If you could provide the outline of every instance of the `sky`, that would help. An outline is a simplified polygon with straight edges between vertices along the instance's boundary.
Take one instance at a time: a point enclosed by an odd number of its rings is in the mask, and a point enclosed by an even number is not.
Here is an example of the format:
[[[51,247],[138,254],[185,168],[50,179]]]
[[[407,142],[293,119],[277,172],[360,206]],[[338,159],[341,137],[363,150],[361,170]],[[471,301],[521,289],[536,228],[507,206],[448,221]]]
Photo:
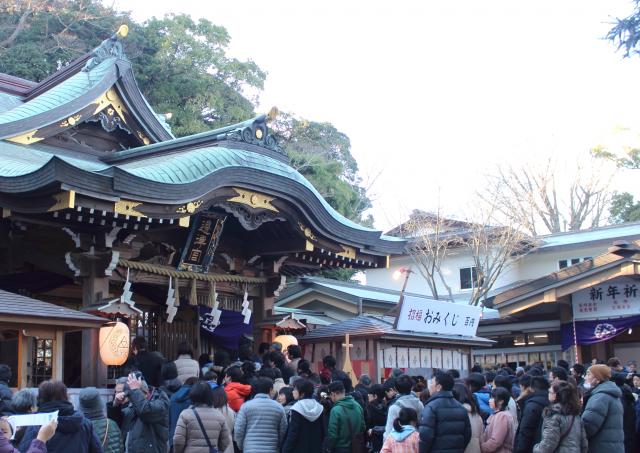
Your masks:
[[[506,0],[469,0],[321,1],[280,0],[273,1],[115,0],[116,8],[131,11],[137,21],[170,13],[186,13],[226,27],[232,38],[228,54],[241,59],[251,58],[268,74],[258,111],[267,113],[271,105],[314,121],[329,121],[348,135],[365,184],[370,186],[376,228],[387,229],[403,221],[412,209],[434,210],[440,205],[444,213],[464,218],[477,190],[482,190],[484,177],[502,163],[520,165],[553,156],[569,168],[586,161],[588,150],[596,145],[615,146],[640,142],[639,104],[640,57],[624,59],[611,43],[602,39],[614,18],[626,16],[632,9],[632,0],[540,0],[533,2]],[[622,171],[615,176],[612,188],[640,195],[640,188],[632,171]]]

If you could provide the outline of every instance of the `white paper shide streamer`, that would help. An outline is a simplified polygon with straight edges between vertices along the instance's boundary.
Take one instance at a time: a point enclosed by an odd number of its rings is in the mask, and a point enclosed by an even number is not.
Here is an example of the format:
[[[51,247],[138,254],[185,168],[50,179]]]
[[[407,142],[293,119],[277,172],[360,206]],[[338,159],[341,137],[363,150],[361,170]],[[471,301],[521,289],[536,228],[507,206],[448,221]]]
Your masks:
[[[173,278],[169,277],[169,285],[167,297],[166,302],[167,308],[166,312],[168,315],[167,322],[171,324],[173,320],[178,310],[178,309],[175,305],[175,291],[172,285],[172,279]]]
[[[244,316],[244,320],[242,321],[246,324],[249,324],[251,317],[252,312],[250,308],[249,309],[250,303],[250,302],[248,298],[248,291],[245,289],[243,301],[242,306],[243,308],[242,313]]]

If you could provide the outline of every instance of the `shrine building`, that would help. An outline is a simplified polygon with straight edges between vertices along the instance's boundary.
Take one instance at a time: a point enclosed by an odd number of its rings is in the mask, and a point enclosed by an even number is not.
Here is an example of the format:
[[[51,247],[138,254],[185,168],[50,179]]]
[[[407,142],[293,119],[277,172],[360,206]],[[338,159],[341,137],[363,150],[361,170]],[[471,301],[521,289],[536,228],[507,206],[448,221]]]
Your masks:
[[[30,386],[45,378],[62,379],[69,387],[104,385],[119,372],[103,364],[99,357],[98,328],[101,320],[120,318],[129,325],[131,336],[146,336],[150,350],[157,350],[173,361],[178,342],[189,341],[197,353],[211,351],[215,345],[236,348],[243,333],[257,341],[271,341],[269,329],[259,330],[260,322],[271,314],[275,297],[283,288],[287,278],[334,268],[363,270],[388,267],[390,256],[402,253],[405,241],[359,225],[338,214],[302,175],[294,169],[268,127],[276,112],[215,130],[178,138],[172,134],[165,115],[155,113],[139,89],[120,40],[127,33],[124,27],[94,50],[37,83],[0,73],[0,230],[0,289],[26,296],[14,298],[30,314],[33,310],[31,298],[60,307],[60,314],[82,312],[87,314],[62,328],[23,329],[20,323],[0,318],[0,357],[15,355],[22,385]],[[46,354],[56,366],[38,368],[39,358]]]

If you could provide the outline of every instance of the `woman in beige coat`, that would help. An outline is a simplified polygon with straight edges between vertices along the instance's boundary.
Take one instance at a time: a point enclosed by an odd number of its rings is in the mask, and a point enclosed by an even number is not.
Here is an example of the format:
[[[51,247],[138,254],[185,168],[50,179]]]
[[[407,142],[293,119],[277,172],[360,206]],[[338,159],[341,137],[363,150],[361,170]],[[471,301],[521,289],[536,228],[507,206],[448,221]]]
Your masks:
[[[459,383],[454,385],[453,391],[454,395],[457,399],[467,410],[471,426],[471,438],[464,452],[465,453],[481,453],[480,441],[484,428],[484,424],[479,412],[477,403],[474,397],[468,388],[463,384]]]
[[[236,414],[231,408],[228,404],[227,399],[226,393],[223,386],[219,386],[213,389],[213,407],[221,413],[225,418],[227,426],[230,432],[232,439],[235,422]],[[221,453],[234,453],[234,448],[232,443]]]
[[[210,453],[210,447],[216,448],[220,451],[225,451],[232,442],[230,433],[225,418],[218,410],[213,407],[213,391],[207,382],[198,382],[190,389],[189,396],[193,405],[182,411],[178,419],[173,441],[174,453]]]

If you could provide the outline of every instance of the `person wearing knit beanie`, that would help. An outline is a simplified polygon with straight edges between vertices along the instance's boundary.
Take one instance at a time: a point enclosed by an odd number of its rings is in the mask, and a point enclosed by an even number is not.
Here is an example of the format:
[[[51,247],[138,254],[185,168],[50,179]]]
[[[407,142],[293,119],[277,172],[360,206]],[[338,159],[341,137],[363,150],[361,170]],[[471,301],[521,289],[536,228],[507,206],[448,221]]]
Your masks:
[[[90,420],[104,418],[106,411],[106,406],[104,401],[95,387],[89,387],[87,388],[83,388],[79,393],[79,407],[81,412]]]
[[[606,365],[599,364],[593,365],[589,368],[587,373],[590,373],[599,383],[610,380],[611,376],[611,368]]]

